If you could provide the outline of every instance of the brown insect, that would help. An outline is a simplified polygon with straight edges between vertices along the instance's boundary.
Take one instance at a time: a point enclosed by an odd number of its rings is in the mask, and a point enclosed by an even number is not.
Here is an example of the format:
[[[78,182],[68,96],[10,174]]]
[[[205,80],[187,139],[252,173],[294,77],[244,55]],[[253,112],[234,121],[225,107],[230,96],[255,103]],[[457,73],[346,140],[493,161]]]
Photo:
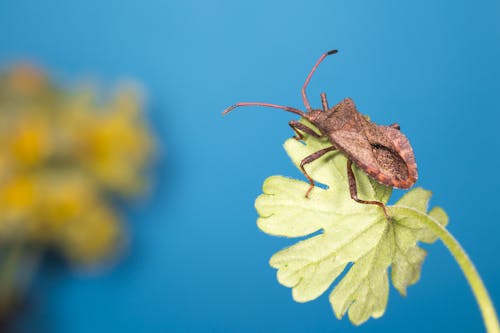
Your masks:
[[[322,110],[318,109],[312,109],[307,98],[305,90],[313,74],[319,65],[327,56],[337,53],[336,49],[323,54],[316,63],[307,77],[302,89],[302,97],[307,113],[295,108],[266,103],[250,102],[240,102],[224,110],[223,114],[227,114],[236,107],[245,106],[264,106],[280,109],[297,114],[308,120],[318,128],[320,133],[295,120],[290,121],[289,125],[296,134],[294,138],[298,140],[304,139],[302,132],[318,138],[326,136],[333,146],[322,149],[306,157],[301,161],[300,168],[309,181],[310,187],[305,194],[306,198],[314,187],[314,182],[305,169],[305,165],[314,161],[330,151],[339,150],[348,158],[347,171],[351,199],[360,203],[377,205],[381,207],[388,218],[388,214],[384,203],[377,201],[367,201],[358,198],[356,180],[352,168],[352,162],[372,178],[381,184],[388,186],[405,189],[410,188],[417,180],[417,166],[412,148],[408,140],[400,131],[400,125],[381,126],[371,122],[357,111],[352,99],[347,98],[330,109],[325,93],[321,93]]]

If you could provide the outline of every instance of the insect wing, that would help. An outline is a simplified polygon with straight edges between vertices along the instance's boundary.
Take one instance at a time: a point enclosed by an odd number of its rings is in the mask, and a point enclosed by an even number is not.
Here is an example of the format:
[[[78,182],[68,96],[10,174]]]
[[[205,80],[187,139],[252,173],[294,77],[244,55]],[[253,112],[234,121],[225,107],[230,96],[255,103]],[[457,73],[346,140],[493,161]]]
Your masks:
[[[386,138],[390,141],[393,148],[391,154],[393,157],[391,168],[394,174],[393,179],[393,186],[399,188],[409,188],[416,182],[418,175],[417,166],[413,150],[406,136],[397,129],[386,126],[377,126],[384,134]],[[379,165],[383,159],[379,158]],[[394,164],[395,161],[399,164]]]
[[[342,152],[360,168],[373,178],[380,174],[380,169],[374,154],[373,153],[371,144],[362,133],[354,131],[337,130],[329,134],[331,141],[334,142],[335,147]]]
[[[417,170],[412,148],[407,139],[402,133],[395,129],[388,127],[375,125],[380,134],[384,136],[384,141],[389,142],[386,146],[379,143],[370,142],[363,132],[345,131],[343,130],[331,132],[329,136],[337,148],[341,151],[361,169],[374,179],[383,185],[401,188],[409,188],[414,184],[417,178]]]

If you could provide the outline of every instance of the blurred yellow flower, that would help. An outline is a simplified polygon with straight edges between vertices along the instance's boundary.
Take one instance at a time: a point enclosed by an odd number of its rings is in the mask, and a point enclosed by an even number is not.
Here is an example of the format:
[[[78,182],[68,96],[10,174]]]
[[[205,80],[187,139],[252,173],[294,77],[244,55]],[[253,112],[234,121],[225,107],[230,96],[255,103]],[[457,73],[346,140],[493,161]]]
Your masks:
[[[79,133],[76,139],[79,144],[76,158],[80,161],[102,186],[111,191],[126,194],[133,194],[142,190],[144,181],[142,175],[137,171],[144,168],[149,162],[149,158],[152,152],[152,141],[145,125],[141,120],[141,116],[136,97],[128,92],[124,92],[116,97],[115,101],[105,110],[95,110],[91,112],[87,112],[85,116],[75,117],[73,133]]]
[[[121,237],[121,226],[114,212],[105,205],[96,204],[84,217],[74,219],[71,223],[60,229],[61,234],[58,245],[68,258],[77,263],[91,263],[102,258],[102,253],[108,253],[117,249],[119,244],[123,242],[123,237]]]
[[[20,167],[30,167],[38,165],[46,158],[49,153],[50,145],[50,126],[46,117],[44,118],[42,112],[35,109],[30,111],[27,115],[18,116],[11,128],[8,138],[5,138],[8,148],[8,152]]]
[[[5,213],[12,212],[27,213],[25,212],[33,208],[36,200],[34,179],[27,175],[23,175],[13,179],[2,185],[2,191],[0,195],[0,204],[2,215]]]
[[[106,258],[118,249],[124,234],[122,225],[109,200],[109,195],[127,197],[132,194],[138,194],[144,189],[146,168],[153,152],[153,140],[145,123],[137,95],[129,90],[119,90],[111,101],[102,102],[91,89],[70,92],[52,84],[42,72],[29,66],[22,66],[11,70],[7,75],[0,76],[0,240],[5,244],[23,244],[41,249],[55,249],[68,259],[77,263],[91,264]]]
[[[0,238],[4,243],[10,241],[16,242],[27,237],[27,226],[33,220],[33,216],[37,202],[37,198],[36,179],[29,175],[21,175],[11,178],[0,184]]]

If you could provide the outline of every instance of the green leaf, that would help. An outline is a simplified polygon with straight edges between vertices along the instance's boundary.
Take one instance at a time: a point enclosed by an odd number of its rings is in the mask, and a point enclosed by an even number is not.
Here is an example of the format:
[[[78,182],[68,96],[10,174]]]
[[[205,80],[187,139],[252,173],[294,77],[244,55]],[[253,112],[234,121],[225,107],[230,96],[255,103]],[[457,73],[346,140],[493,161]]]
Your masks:
[[[256,208],[260,216],[257,223],[261,230],[271,235],[289,237],[310,237],[278,252],[270,260],[270,265],[277,269],[278,282],[292,289],[293,299],[299,302],[310,301],[322,295],[347,268],[347,273],[336,285],[329,297],[335,315],[340,319],[347,313],[352,323],[360,325],[371,317],[378,318],[384,314],[388,300],[389,286],[388,271],[391,267],[391,279],[394,286],[402,295],[406,295],[407,287],[418,281],[426,252],[418,246],[418,242],[433,243],[437,236],[427,227],[423,219],[430,218],[445,226],[448,220],[442,208],[435,207],[427,214],[431,192],[418,188],[409,191],[393,206],[387,206],[392,219],[387,219],[381,208],[375,205],[359,204],[350,198],[347,176],[347,160],[341,153],[334,151],[325,155],[320,159],[306,166],[308,172],[317,183],[323,184],[327,188],[315,187],[308,198],[304,198],[309,183],[280,176],[272,176],[263,183],[263,194],[256,199]],[[284,143],[285,149],[297,167],[305,156],[332,145],[325,139],[316,139],[306,135],[303,143],[290,138]],[[360,199],[375,200],[387,203],[392,189],[381,185],[354,167]]]

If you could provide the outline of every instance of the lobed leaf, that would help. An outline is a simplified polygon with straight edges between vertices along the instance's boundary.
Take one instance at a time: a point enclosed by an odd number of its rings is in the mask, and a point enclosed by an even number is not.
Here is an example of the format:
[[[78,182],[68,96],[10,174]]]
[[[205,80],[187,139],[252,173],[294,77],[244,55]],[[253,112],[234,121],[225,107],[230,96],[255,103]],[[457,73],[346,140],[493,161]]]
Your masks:
[[[311,301],[323,294],[347,268],[347,273],[335,286],[329,297],[335,315],[340,319],[347,313],[351,322],[360,325],[371,317],[378,318],[384,314],[387,305],[389,290],[389,267],[393,285],[402,295],[406,295],[408,286],[417,283],[427,251],[418,246],[418,242],[433,243],[437,238],[426,226],[424,219],[433,219],[446,226],[448,219],[445,212],[437,206],[427,213],[431,193],[421,188],[416,188],[408,192],[392,206],[388,207],[392,219],[387,219],[380,206],[360,204],[350,198],[347,176],[347,160],[341,153],[333,151],[325,155],[320,159],[306,166],[308,172],[315,181],[323,184],[327,188],[315,187],[308,198],[304,196],[310,184],[306,182],[279,176],[271,176],[264,182],[263,194],[258,197],[255,205],[260,217],[257,222],[259,228],[268,234],[287,237],[310,237],[278,252],[270,260],[270,265],[277,269],[278,282],[292,289],[293,299],[299,302]],[[391,193],[391,188],[381,185],[354,167],[359,198],[387,203]],[[303,143],[290,138],[283,146],[297,168],[304,157],[330,145],[326,139],[316,139],[305,135]]]

